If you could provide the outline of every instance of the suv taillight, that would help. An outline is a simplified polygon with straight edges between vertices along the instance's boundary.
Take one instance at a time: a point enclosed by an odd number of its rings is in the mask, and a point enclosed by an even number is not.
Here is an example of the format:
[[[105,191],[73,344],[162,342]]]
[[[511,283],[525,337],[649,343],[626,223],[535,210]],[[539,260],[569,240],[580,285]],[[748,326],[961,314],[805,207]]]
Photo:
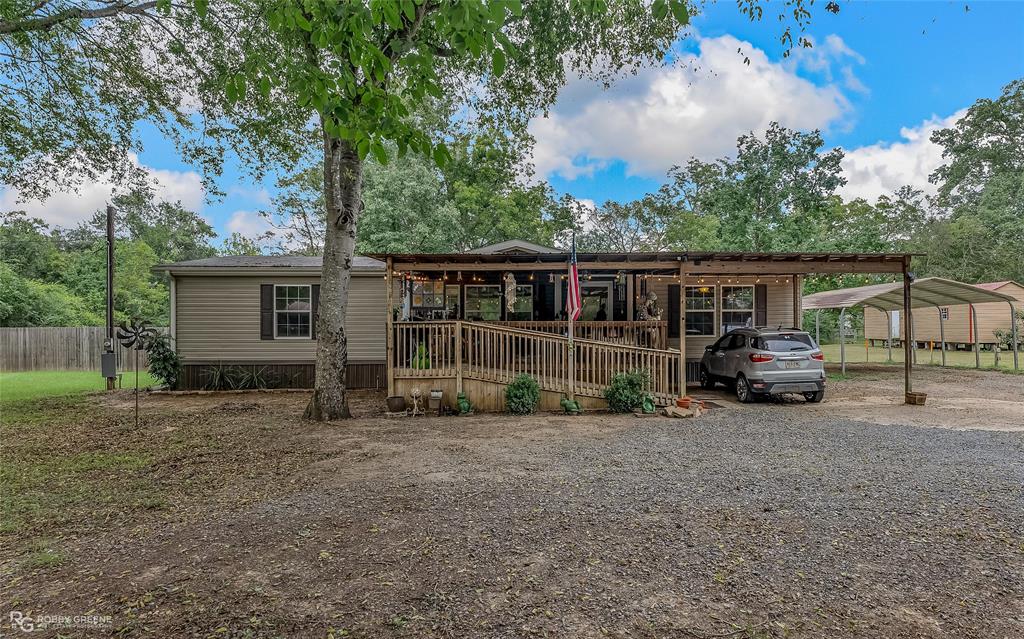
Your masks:
[[[750,361],[754,363],[763,363],[772,361],[776,358],[774,355],[758,353],[750,353],[749,356]]]
[[[811,358],[815,360],[822,361],[824,361],[824,356],[822,352],[811,353]]]

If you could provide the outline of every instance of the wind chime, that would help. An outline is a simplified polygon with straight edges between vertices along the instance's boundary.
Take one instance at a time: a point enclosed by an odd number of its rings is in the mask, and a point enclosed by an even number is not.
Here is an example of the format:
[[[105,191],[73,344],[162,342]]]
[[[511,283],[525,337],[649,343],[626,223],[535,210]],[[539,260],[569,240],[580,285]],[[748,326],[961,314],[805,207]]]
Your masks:
[[[135,319],[132,323],[122,322],[119,327],[117,337],[122,346],[135,351],[135,427],[139,427],[139,352],[145,349],[147,342],[156,335],[156,330]]]

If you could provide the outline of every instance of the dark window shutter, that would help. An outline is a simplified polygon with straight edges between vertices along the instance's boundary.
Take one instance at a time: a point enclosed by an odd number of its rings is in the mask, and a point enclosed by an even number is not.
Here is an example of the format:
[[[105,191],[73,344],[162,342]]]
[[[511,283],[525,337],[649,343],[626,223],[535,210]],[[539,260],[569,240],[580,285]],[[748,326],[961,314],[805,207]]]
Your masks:
[[[319,312],[320,285],[312,285],[311,290],[311,307],[312,311],[311,324],[311,339],[317,339],[317,327]]]
[[[670,284],[668,287],[668,319],[667,334],[668,338],[679,338],[680,334],[679,328],[680,316],[680,285]]]
[[[767,326],[767,285],[763,284],[755,284],[755,290],[754,301],[755,317],[754,322],[755,326]]]
[[[261,340],[274,340],[274,286],[271,284],[262,284],[260,288],[260,336]]]

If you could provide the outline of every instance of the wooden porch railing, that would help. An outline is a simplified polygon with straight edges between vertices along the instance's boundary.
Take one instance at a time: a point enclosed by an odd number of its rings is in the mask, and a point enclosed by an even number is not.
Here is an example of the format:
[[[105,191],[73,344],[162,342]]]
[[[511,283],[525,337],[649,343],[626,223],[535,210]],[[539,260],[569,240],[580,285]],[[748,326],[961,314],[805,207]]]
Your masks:
[[[664,320],[648,320],[644,321],[583,321],[574,323],[576,338],[657,349],[666,349],[668,322]],[[559,320],[555,321],[535,321],[495,321],[487,323],[496,325],[555,334],[565,336],[568,330],[568,322]]]
[[[452,322],[394,322],[394,357],[390,364],[395,378],[447,378],[472,379],[508,385],[517,375],[526,374],[535,378],[543,390],[568,394],[571,390],[581,396],[602,397],[614,374],[639,369],[647,370],[652,381],[649,390],[659,404],[667,404],[680,394],[679,351],[660,350],[587,339],[574,339],[571,352],[567,336],[481,322],[456,321]]]

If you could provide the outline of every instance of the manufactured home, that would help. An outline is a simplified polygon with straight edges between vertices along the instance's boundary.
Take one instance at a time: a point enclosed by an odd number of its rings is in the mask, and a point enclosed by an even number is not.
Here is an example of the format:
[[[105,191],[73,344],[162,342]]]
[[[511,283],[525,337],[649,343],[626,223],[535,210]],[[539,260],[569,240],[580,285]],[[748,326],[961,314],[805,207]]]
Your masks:
[[[791,254],[699,252],[577,254],[584,308],[570,338],[564,313],[569,253],[522,241],[509,241],[461,254],[372,255],[355,258],[345,320],[348,338],[348,380],[351,387],[387,389],[390,394],[409,395],[412,388],[445,390],[449,402],[464,391],[481,410],[501,410],[504,386],[518,373],[532,374],[541,383],[543,407],[556,409],[559,398],[568,392],[597,407],[614,373],[643,367],[651,373],[651,392],[662,404],[685,392],[686,383],[695,382],[703,350],[733,328],[745,326],[800,327],[802,276],[813,273],[904,273],[911,256],[898,254]],[[296,387],[313,386],[321,258],[285,256],[263,257],[218,257],[161,265],[171,278],[171,331],[184,366],[181,387],[201,388],[208,383],[212,368],[223,366],[261,367]]]
[[[1011,310],[1006,302],[996,301],[987,303],[967,304],[947,304],[928,309],[918,309],[913,314],[913,336],[918,346],[925,347],[930,343],[938,345],[944,337],[947,349],[972,349],[976,333],[980,347],[991,349],[997,341],[996,330],[1008,334],[1011,329]],[[903,332],[904,316],[898,311],[893,311],[889,320],[884,312],[867,306],[864,310],[864,337],[873,344],[884,344],[888,337],[887,322],[891,322],[892,337],[898,341]],[[1009,296],[1019,301],[1015,308],[1024,308],[1024,286],[1012,280],[974,284],[979,288]],[[977,331],[975,334],[975,316],[977,323]]]

